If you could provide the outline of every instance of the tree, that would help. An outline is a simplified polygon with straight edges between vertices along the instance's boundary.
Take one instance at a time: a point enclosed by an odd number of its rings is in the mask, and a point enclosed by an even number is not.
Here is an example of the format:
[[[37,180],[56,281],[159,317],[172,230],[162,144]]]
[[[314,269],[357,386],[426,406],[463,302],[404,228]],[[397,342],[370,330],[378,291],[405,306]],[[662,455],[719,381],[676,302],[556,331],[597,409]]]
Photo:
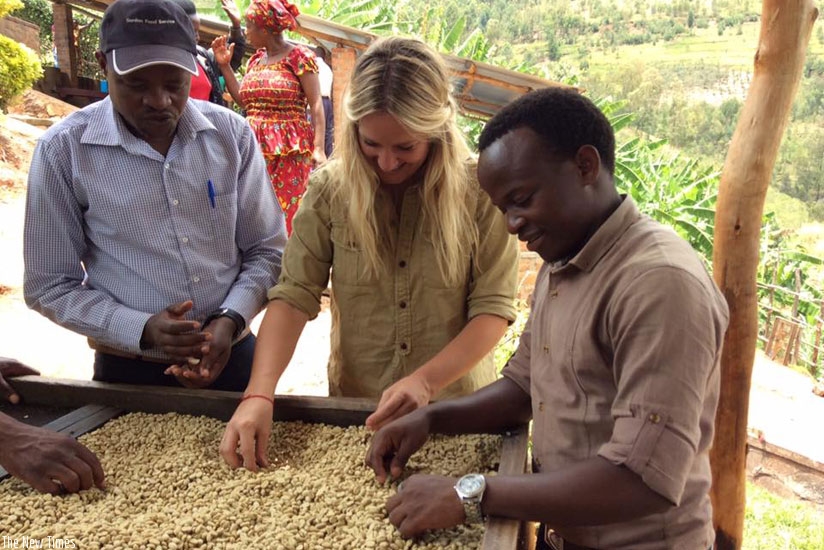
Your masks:
[[[793,99],[801,77],[807,47],[818,12],[811,0],[784,1],[763,0],[762,24],[752,83],[738,122],[722,172],[716,216],[712,274],[730,306],[730,324],[725,337],[721,367],[721,395],[715,423],[715,438],[711,453],[713,475],[712,496],[718,550],[741,549],[744,522],[747,427],[743,419],[747,418],[752,371],[758,334],[757,276],[761,221],[766,193]]]

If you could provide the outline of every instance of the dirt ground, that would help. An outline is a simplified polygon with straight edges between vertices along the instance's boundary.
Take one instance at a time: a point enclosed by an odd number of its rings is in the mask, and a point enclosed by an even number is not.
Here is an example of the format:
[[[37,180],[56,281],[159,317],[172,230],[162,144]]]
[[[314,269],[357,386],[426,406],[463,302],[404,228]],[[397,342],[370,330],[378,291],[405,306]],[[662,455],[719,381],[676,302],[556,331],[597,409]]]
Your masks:
[[[74,110],[71,106],[37,92],[28,92],[7,117],[0,114],[0,336],[0,355],[15,357],[39,370],[45,376],[90,380],[92,373],[92,353],[83,337],[58,326],[26,307],[22,295],[23,271],[22,238],[27,170],[36,140],[46,128],[22,122],[29,117],[56,120]],[[814,395],[812,379],[773,362],[759,353],[754,366],[748,425],[752,434],[759,434],[765,441],[806,457],[824,466],[824,438],[819,437],[821,420],[824,416],[824,398]],[[278,393],[310,395],[327,395],[326,367],[329,350],[329,313],[324,310],[316,320],[309,323],[301,338],[293,360],[279,384]],[[259,315],[251,327],[256,331],[260,321]]]

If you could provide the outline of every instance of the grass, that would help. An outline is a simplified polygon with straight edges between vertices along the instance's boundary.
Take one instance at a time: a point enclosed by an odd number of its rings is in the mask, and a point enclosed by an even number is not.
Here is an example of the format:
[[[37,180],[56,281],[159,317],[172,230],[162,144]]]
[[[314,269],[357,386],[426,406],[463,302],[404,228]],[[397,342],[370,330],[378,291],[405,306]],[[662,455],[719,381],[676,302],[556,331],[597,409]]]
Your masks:
[[[824,514],[813,505],[789,499],[783,499],[756,485],[747,483],[747,502],[742,550],[821,550],[824,546]]]
[[[694,28],[692,35],[667,42],[661,40],[656,44],[627,45],[608,50],[593,49],[587,59],[592,70],[608,70],[614,67],[616,63],[630,63],[639,61],[658,66],[674,65],[715,64],[735,70],[751,71],[761,25],[760,21],[742,24],[742,34],[737,34],[737,28],[727,28],[720,37],[714,24],[705,29]],[[824,47],[814,30],[809,43],[809,55],[824,55]],[[816,21],[816,29],[824,25],[823,21]],[[575,55],[573,50],[563,52],[571,56]]]
[[[726,30],[720,37],[714,24],[705,29],[693,29],[693,35],[667,42],[661,41],[656,44],[629,45],[617,47],[614,51],[593,51],[589,60],[592,69],[608,68],[616,63],[638,61],[658,65],[688,65],[712,60],[730,68],[747,70],[752,68],[754,54],[756,49],[760,24],[756,22],[742,25],[742,34],[738,36],[736,28]]]

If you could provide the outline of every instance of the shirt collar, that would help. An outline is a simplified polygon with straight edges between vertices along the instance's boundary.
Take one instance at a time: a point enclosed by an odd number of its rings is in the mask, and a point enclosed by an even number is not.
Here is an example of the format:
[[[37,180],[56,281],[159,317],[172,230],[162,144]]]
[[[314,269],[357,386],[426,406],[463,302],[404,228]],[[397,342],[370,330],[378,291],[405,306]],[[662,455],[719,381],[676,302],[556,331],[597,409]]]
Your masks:
[[[111,146],[120,146],[132,153],[143,154],[143,147],[149,147],[147,143],[131,134],[120,116],[115,112],[110,98],[106,97],[92,114],[86,129],[81,138],[81,143],[85,144]],[[185,143],[194,140],[199,131],[216,130],[215,126],[195,107],[188,100],[178,124],[175,139],[179,139]]]
[[[584,246],[569,262],[583,271],[591,271],[598,262],[624,233],[631,226],[639,220],[642,215],[630,196],[622,195],[623,200],[619,206],[596,231]]]

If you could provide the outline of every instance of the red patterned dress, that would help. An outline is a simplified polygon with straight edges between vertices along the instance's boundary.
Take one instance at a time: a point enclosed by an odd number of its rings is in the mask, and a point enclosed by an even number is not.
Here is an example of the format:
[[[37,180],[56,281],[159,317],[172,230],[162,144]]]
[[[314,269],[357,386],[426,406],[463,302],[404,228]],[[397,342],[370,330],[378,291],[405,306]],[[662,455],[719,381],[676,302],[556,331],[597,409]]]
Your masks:
[[[312,165],[312,155],[314,147],[314,131],[307,115],[308,102],[299,80],[305,72],[319,72],[314,53],[300,46],[296,46],[278,62],[266,64],[267,57],[265,49],[258,50],[249,60],[246,73],[240,85],[240,95],[245,107],[247,119],[256,136],[267,165],[269,176],[286,218],[287,231],[291,234],[291,221],[300,203]]]

